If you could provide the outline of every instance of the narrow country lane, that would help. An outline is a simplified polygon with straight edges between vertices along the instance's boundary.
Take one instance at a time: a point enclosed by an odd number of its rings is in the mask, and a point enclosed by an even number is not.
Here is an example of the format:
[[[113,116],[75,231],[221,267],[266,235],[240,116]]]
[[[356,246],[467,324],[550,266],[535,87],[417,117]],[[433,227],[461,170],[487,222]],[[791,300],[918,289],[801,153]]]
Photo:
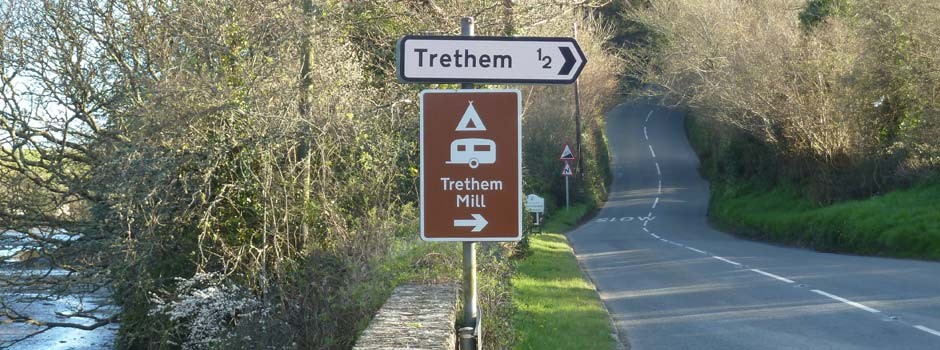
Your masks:
[[[607,128],[612,155],[612,171],[615,177],[609,200],[595,218],[567,235],[579,260],[593,279],[621,337],[633,349],[940,349],[940,263],[830,254],[742,240],[710,228],[707,223],[708,185],[698,174],[698,159],[686,140],[683,113],[642,103],[621,105],[609,113]]]

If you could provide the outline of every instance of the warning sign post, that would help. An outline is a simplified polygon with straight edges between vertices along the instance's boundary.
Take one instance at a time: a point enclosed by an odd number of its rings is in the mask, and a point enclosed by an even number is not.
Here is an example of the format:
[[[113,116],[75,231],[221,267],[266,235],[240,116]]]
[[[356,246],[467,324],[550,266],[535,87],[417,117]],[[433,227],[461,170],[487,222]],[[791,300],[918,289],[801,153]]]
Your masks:
[[[420,94],[421,106],[421,237],[428,241],[517,241],[521,239],[522,230],[521,181],[521,92],[517,90],[469,90],[425,90]]]

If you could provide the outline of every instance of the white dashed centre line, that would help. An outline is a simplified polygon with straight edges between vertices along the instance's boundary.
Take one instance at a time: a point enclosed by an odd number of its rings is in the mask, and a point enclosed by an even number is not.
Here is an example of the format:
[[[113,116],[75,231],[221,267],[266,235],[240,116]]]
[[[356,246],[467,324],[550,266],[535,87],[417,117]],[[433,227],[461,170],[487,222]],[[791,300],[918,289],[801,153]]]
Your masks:
[[[661,194],[662,192],[662,180],[659,180],[658,185],[658,194]]]
[[[646,140],[650,140],[649,139],[647,131],[647,127],[645,125],[643,129],[644,133],[644,136]]]
[[[652,206],[653,209],[655,209],[659,201],[659,197],[656,197]]]
[[[648,122],[650,118],[653,113],[653,109],[652,111],[651,109],[646,117],[645,122]]]
[[[940,331],[934,330],[930,328],[926,327],[922,325],[915,325],[914,327],[920,330],[931,334],[936,336],[940,336]]]
[[[787,283],[795,283],[794,281],[777,275],[773,274],[757,269],[751,269],[751,271],[770,277],[781,281]]]
[[[703,254],[707,254],[706,252],[692,247],[686,246],[687,249]]]
[[[719,256],[713,256],[713,258],[723,261],[727,263],[732,264],[737,266],[741,266],[741,264],[724,258]]]
[[[656,158],[656,155],[652,146],[648,144],[650,152],[652,157],[655,158]]]
[[[659,162],[655,163],[655,166],[657,171],[657,175],[660,175],[661,177],[661,171],[659,163],[657,163]]]
[[[871,313],[880,313],[880,311],[878,310],[864,305],[841,297],[831,294],[825,292],[820,290],[810,290],[813,292],[827,297],[831,299],[836,300],[849,305]]]

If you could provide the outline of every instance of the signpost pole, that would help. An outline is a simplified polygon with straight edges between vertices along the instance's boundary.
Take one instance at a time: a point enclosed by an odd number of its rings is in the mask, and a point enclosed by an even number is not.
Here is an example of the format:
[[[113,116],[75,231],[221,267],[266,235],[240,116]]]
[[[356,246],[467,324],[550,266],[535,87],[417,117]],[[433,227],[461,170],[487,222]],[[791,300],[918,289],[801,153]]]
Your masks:
[[[463,259],[464,263],[463,270],[463,287],[464,309],[463,326],[459,335],[461,348],[463,350],[480,349],[481,345],[480,339],[474,339],[479,331],[475,329],[478,323],[477,316],[478,306],[477,283],[477,278],[476,243],[471,241],[463,242]],[[474,36],[474,17],[463,17],[461,20],[461,36]],[[475,84],[469,83],[461,83],[461,89],[473,89]]]
[[[575,79],[574,84],[575,112],[576,141],[577,170],[579,176],[583,177],[582,163],[581,142],[582,135],[581,134],[581,108],[579,89],[579,84],[577,79]],[[573,26],[574,38],[577,39],[577,22]]]
[[[566,197],[565,195],[566,201],[566,209],[570,208],[569,197],[569,176],[565,176],[565,181]]]
[[[399,82],[407,83],[460,83],[460,90],[425,90],[421,92],[421,238],[428,241],[461,241],[463,245],[463,317],[458,333],[460,349],[464,350],[481,349],[482,318],[477,287],[476,243],[484,241],[519,241],[522,237],[523,218],[520,197],[522,186],[522,166],[521,93],[518,89],[474,90],[474,84],[524,83],[529,84],[570,84],[576,81],[588,59],[573,38],[539,37],[474,36],[474,17],[462,17],[460,36],[407,35],[399,39],[396,46],[396,63]],[[573,173],[568,162],[576,160],[575,153],[566,145],[562,158],[566,163],[566,207],[570,207],[569,178]],[[537,218],[540,226],[544,213],[544,199],[535,195],[539,204]],[[435,152],[426,152],[426,146],[434,148]],[[487,119],[488,128],[484,126],[483,119]]]

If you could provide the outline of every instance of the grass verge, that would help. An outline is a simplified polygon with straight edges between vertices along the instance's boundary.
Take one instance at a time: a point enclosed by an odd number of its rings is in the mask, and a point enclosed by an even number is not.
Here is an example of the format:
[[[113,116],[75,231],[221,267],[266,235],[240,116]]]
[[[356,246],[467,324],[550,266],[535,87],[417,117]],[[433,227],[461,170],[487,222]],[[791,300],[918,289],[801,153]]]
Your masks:
[[[770,187],[748,184],[733,186],[714,186],[710,212],[713,221],[721,227],[746,237],[802,246],[824,251],[923,259],[940,260],[940,181],[936,180],[863,200],[847,201],[825,206],[818,206],[803,198],[795,187],[780,185]]]
[[[578,263],[562,232],[571,227],[589,211],[587,205],[575,205],[570,210],[560,210],[545,226],[545,233],[531,235],[530,240],[531,255],[518,262],[512,279],[514,303],[516,310],[512,320],[518,339],[513,349],[525,350],[530,349],[548,350],[553,349],[614,349],[615,345],[607,312],[603,307],[590,281],[583,275]]]

